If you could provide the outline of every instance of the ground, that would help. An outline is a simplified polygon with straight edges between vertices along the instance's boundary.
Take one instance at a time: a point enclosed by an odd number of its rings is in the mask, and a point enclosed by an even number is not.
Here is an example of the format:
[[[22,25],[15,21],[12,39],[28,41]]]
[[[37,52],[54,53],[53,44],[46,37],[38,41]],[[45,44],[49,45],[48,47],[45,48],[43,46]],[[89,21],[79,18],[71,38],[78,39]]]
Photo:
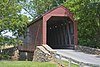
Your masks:
[[[43,63],[29,61],[0,61],[0,67],[57,67],[57,65],[53,63],[49,62],[41,62]]]
[[[48,62],[40,62],[26,61],[0,61],[0,67],[63,67],[61,66],[58,64],[52,61]],[[64,67],[67,67],[68,66],[68,62],[64,61],[60,61],[65,65]],[[80,67],[78,65],[72,64],[72,67]]]

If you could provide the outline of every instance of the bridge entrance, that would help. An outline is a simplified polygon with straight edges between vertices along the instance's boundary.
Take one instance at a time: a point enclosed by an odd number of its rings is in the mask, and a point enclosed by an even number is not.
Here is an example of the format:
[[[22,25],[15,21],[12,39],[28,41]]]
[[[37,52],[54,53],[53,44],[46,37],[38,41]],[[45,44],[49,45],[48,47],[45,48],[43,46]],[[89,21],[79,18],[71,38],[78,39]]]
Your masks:
[[[65,17],[52,16],[47,22],[47,43],[51,48],[56,49],[72,48],[74,47],[74,35],[73,37],[74,33],[74,28],[73,30],[74,26],[73,28],[73,22],[69,19],[71,18]]]

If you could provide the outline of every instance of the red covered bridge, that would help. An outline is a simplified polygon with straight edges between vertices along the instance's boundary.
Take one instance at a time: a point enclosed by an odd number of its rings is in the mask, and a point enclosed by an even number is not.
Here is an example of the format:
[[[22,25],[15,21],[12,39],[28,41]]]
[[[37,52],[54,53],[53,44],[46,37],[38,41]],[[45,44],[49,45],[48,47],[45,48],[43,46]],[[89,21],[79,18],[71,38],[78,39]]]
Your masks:
[[[28,26],[28,36],[29,34],[28,39],[28,44],[25,46],[20,48],[22,49],[19,50],[25,51],[23,50],[28,51],[34,51],[35,47],[38,45],[42,45],[46,44],[55,49],[61,49],[70,48],[74,48],[77,44],[77,24],[74,19],[73,16],[73,15],[69,10],[62,6],[59,6],[47,12],[40,17],[35,20],[32,21]]]

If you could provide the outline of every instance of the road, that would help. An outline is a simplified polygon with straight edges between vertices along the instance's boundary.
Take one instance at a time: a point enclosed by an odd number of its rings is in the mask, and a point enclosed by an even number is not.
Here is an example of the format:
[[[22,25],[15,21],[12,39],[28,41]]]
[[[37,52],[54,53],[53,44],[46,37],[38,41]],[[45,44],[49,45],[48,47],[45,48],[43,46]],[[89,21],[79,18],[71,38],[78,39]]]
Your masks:
[[[100,55],[99,57],[96,55],[86,54],[82,52],[79,52],[74,50],[62,49],[56,49],[57,53],[62,55],[73,59],[78,61],[87,63],[100,65]]]

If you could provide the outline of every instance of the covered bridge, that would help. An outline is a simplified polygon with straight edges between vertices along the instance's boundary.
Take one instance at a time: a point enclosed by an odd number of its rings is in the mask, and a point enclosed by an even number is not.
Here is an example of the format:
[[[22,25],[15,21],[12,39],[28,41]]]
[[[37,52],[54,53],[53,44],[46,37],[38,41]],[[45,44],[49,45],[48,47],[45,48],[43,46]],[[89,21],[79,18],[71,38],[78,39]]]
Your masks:
[[[67,9],[63,6],[59,6],[47,12],[40,17],[35,20],[32,21],[28,26],[28,33],[26,34],[28,34],[27,38],[29,39],[25,40],[29,43],[26,46],[22,47],[20,47],[20,50],[25,51],[34,51],[35,47],[38,45],[44,45],[46,44],[50,46],[51,48],[55,49],[59,49],[74,48],[77,44],[77,24],[74,19],[73,16],[73,14]]]

